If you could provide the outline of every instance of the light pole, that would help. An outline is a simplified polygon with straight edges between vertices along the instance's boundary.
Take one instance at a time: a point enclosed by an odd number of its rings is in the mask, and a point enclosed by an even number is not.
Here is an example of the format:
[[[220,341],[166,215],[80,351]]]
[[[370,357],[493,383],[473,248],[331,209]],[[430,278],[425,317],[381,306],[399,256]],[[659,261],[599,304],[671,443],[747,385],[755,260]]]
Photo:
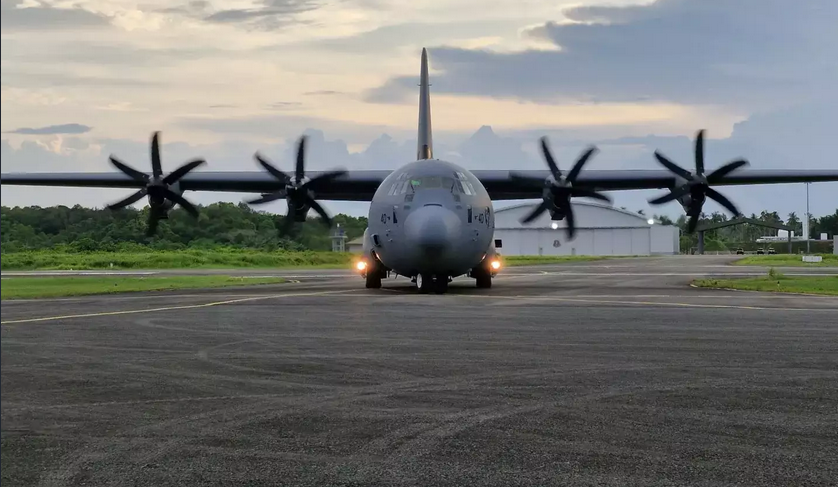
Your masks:
[[[810,253],[810,224],[809,201],[809,184],[807,181],[806,186],[806,224],[805,235],[807,246],[807,255],[811,254]]]

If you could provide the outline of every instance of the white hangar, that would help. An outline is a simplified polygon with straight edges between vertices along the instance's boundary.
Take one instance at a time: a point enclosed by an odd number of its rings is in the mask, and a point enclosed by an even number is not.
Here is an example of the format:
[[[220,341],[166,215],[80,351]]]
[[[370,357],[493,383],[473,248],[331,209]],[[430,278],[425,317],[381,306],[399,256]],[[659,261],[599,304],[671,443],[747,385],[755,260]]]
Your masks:
[[[499,254],[504,255],[671,255],[680,253],[680,231],[677,226],[663,225],[640,214],[597,203],[574,201],[573,207],[577,232],[572,240],[567,237],[566,220],[552,221],[549,212],[544,212],[535,220],[526,225],[519,222],[540,203],[531,203],[495,209],[495,234],[496,245],[500,243]]]

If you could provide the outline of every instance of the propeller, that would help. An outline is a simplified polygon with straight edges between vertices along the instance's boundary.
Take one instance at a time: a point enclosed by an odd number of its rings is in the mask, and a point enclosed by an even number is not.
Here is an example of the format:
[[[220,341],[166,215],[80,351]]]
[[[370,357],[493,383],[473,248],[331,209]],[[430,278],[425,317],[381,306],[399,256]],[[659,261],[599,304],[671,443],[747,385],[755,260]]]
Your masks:
[[[703,205],[707,197],[711,198],[727,209],[735,216],[739,216],[740,212],[730,200],[710,186],[724,181],[725,177],[749,163],[743,159],[738,159],[728,163],[705,176],[704,161],[704,131],[702,128],[697,134],[695,142],[695,174],[691,173],[677,165],[656,150],[654,154],[659,163],[676,175],[676,179],[684,181],[684,183],[672,189],[670,193],[648,201],[653,205],[659,205],[675,200],[682,202],[690,219],[688,223],[688,232],[692,233],[696,229]]]
[[[139,171],[129,166],[111,154],[110,161],[116,168],[136,181],[142,183],[144,187],[130,196],[120,201],[106,206],[112,210],[119,210],[135,203],[144,197],[148,196],[150,209],[146,236],[152,236],[156,231],[159,220],[168,218],[168,212],[175,204],[179,204],[182,208],[194,218],[198,218],[199,214],[197,208],[182,196],[180,192],[172,189],[185,175],[206,162],[202,159],[196,159],[188,162],[164,177],[163,175],[159,147],[159,132],[154,132],[151,141],[151,153],[152,171],[151,175]]]
[[[542,203],[520,221],[524,223],[529,223],[546,211],[551,210],[551,212],[567,218],[567,231],[569,238],[573,238],[575,234],[575,219],[570,201],[570,197],[588,197],[611,203],[611,199],[607,196],[596,191],[575,186],[576,181],[583,167],[597,149],[591,145],[578,159],[565,178],[548,148],[547,137],[542,137],[540,141],[543,155],[552,175],[546,179],[511,173],[509,178],[522,186],[543,188]]]
[[[273,193],[264,194],[259,198],[246,202],[250,204],[262,204],[285,198],[288,205],[288,212],[280,231],[280,235],[288,235],[295,221],[304,221],[309,209],[314,209],[321,217],[326,226],[331,227],[331,218],[325,210],[315,199],[315,191],[325,187],[338,178],[346,174],[346,170],[340,169],[324,172],[310,179],[305,177],[305,154],[307,137],[303,136],[299,139],[297,151],[295,171],[293,178],[275,167],[265,158],[257,152],[254,157],[261,166],[269,173],[284,184],[283,188]]]

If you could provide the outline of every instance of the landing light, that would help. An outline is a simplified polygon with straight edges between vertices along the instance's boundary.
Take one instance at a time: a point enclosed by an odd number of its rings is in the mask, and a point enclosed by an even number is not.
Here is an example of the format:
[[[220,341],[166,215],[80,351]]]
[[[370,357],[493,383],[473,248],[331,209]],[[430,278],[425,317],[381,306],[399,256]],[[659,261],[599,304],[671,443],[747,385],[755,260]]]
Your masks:
[[[557,222],[553,222],[551,225],[551,228],[555,230],[558,229],[559,225]]]
[[[367,265],[365,261],[358,261],[355,266],[358,271],[362,271],[366,269]]]
[[[650,219],[647,220],[647,222],[649,225],[653,225],[655,222],[655,220],[650,218]]]
[[[496,260],[492,261],[490,265],[491,265],[492,269],[496,270],[500,269],[501,265],[500,261]]]

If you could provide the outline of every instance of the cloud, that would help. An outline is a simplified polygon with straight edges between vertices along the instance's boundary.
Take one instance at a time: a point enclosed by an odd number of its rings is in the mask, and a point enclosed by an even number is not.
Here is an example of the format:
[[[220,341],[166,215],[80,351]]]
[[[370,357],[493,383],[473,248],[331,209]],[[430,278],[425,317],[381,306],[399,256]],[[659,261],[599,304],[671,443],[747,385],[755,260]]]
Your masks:
[[[45,135],[68,134],[81,134],[89,132],[93,128],[85,125],[74,123],[67,124],[53,125],[36,128],[19,128],[10,131],[7,133],[29,135]]]
[[[719,104],[746,109],[771,108],[799,103],[833,95],[838,73],[838,59],[829,47],[838,42],[835,20],[838,16],[838,3],[833,0],[811,0],[807,2],[791,2],[784,0],[659,0],[651,4],[625,7],[604,6],[576,8],[564,11],[567,17],[579,22],[548,22],[527,31],[526,35],[549,39],[557,50],[530,50],[518,53],[506,53],[445,47],[430,48],[434,91],[440,93],[479,95],[550,103],[572,100],[596,100],[602,102],[628,102],[646,99],[687,104]],[[370,102],[397,102],[412,93],[415,76],[393,78],[365,95]]]
[[[271,110],[279,111],[288,110],[300,107],[303,104],[299,102],[283,101],[275,102],[271,103],[266,107]]]
[[[753,169],[833,169],[835,162],[823,155],[831,153],[834,136],[830,129],[838,124],[837,104],[805,105],[757,114],[736,125],[731,136],[725,137],[711,131],[707,133],[706,162],[708,171],[738,157],[748,158]],[[70,137],[51,143],[26,141],[16,150],[3,140],[3,171],[112,171],[106,157],[113,153],[140,170],[149,171],[148,141],[78,139]],[[623,169],[662,169],[652,154],[657,149],[688,170],[693,168],[693,136],[664,136],[656,135],[598,139],[572,131],[555,133],[550,139],[552,152],[563,170],[568,170],[588,144],[596,144],[600,150],[584,170]],[[435,137],[434,155],[471,169],[542,169],[546,167],[538,148],[537,133],[514,131],[497,132],[489,125],[467,135]],[[367,144],[352,150],[344,139],[326,136],[323,130],[307,128],[299,131],[309,136],[306,168],[314,171],[342,167],[352,170],[377,169],[392,170],[415,158],[416,145],[414,134],[395,137],[367,128]],[[207,157],[208,165],[199,170],[220,171],[259,171],[252,154],[259,151],[283,169],[293,168],[297,135],[278,142],[267,144],[250,141],[229,141],[204,145],[162,140],[164,170],[171,171],[187,160],[199,156]],[[805,188],[802,184],[723,187],[719,189],[747,214],[765,209],[785,215],[792,211],[802,214],[805,209]],[[37,189],[3,186],[3,204],[82,204],[99,207],[124,195],[119,190]],[[683,211],[676,203],[651,208],[647,200],[664,193],[660,190],[611,192],[615,205],[677,218]],[[837,183],[818,183],[810,187],[811,210],[816,216],[835,212]],[[245,194],[207,193],[190,194],[190,199],[202,203],[217,201],[241,201]],[[326,201],[328,210],[363,216],[369,207],[364,203],[337,203]],[[723,211],[717,204],[708,201],[705,212]],[[284,211],[284,202],[263,209],[278,212]],[[498,208],[515,202],[496,202]]]
[[[436,19],[428,22],[405,22],[385,25],[353,35],[336,38],[325,39],[313,42],[309,45],[316,48],[343,53],[367,53],[372,52],[381,53],[397,51],[400,46],[412,46],[417,44],[417,39],[421,39],[421,44],[444,42],[469,39],[484,36],[488,36],[508,26],[509,21],[489,21],[485,20],[455,21]]]
[[[82,29],[97,29],[109,26],[109,19],[105,16],[96,14],[76,7],[68,8],[55,8],[47,6],[31,6],[31,2],[25,2],[21,0],[1,0],[0,5],[0,25],[4,33],[20,31],[48,31]],[[20,8],[25,4],[25,8]]]
[[[262,0],[259,7],[243,9],[229,9],[221,10],[206,16],[204,20],[215,23],[234,24],[241,24],[252,28],[264,30],[277,30],[289,24],[300,22],[296,15],[316,9],[321,5],[317,0]]]
[[[325,96],[344,95],[347,93],[339,91],[331,90],[317,90],[315,91],[311,91],[302,93],[302,95],[307,96]]]
[[[31,88],[76,87],[89,89],[93,87],[99,88],[108,87],[124,89],[129,88],[134,89],[155,86],[164,86],[166,81],[158,81],[143,79],[131,78],[131,73],[125,73],[123,77],[103,75],[87,75],[55,69],[51,65],[45,68],[37,68],[32,70],[10,69],[2,68],[0,71],[4,84],[7,83],[12,86]]]

